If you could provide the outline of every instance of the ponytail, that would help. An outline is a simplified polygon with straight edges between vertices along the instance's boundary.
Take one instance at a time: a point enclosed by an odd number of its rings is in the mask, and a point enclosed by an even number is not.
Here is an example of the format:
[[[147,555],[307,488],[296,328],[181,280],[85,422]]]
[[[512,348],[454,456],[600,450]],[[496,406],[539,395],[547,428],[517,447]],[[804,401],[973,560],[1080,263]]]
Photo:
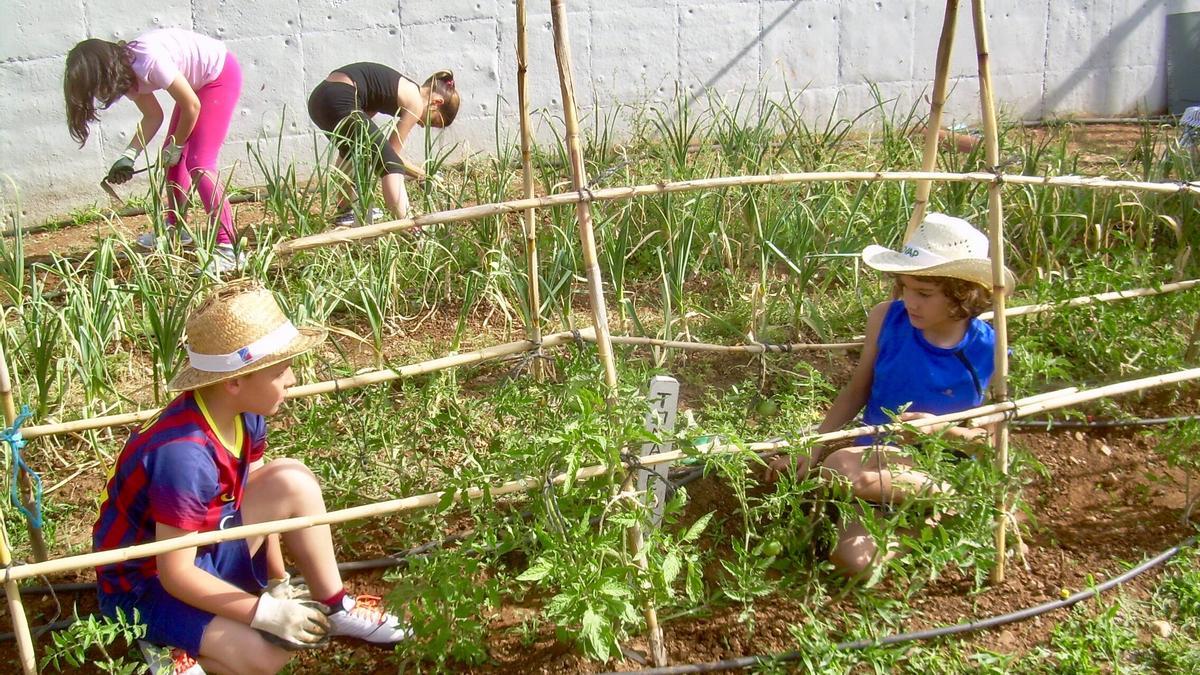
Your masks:
[[[428,87],[431,94],[436,94],[443,99],[438,109],[443,127],[448,126],[453,122],[459,109],[460,99],[452,71],[446,70],[439,70],[426,80],[424,86]]]
[[[69,133],[82,147],[88,138],[90,124],[98,119],[96,101],[100,101],[102,109],[107,109],[134,86],[135,78],[131,64],[131,56],[124,41],[116,43],[98,39],[88,39],[78,43],[67,55],[64,77],[64,95]]]

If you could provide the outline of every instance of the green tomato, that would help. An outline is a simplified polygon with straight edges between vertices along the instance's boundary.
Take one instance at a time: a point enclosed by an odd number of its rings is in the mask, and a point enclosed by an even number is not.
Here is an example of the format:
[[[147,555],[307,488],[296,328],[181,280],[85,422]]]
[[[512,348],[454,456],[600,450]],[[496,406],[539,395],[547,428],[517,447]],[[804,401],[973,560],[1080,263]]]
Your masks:
[[[763,417],[771,417],[777,414],[778,410],[778,406],[772,399],[764,398],[757,403],[755,410],[758,416]]]
[[[761,548],[762,554],[769,557],[774,557],[780,554],[782,550],[782,544],[776,540],[769,540],[764,542]]]

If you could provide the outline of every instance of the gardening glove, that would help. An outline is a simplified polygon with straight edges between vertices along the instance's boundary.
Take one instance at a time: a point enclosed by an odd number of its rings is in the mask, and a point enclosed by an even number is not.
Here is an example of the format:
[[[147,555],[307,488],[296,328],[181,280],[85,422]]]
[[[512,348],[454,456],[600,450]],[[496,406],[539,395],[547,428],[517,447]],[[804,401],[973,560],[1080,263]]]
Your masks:
[[[290,573],[285,572],[283,577],[270,579],[264,591],[267,594],[278,599],[311,600],[311,594],[307,586],[301,583],[293,584],[291,581]]]
[[[330,624],[321,604],[311,600],[281,599],[264,592],[260,598],[250,625],[254,628],[279,638],[278,644],[289,650],[294,650],[318,647],[328,641]]]
[[[134,174],[134,161],[138,155],[138,151],[132,147],[128,147],[123,153],[119,159],[114,162],[105,178],[105,182],[112,184],[121,184],[130,180]]]
[[[175,144],[173,141],[165,144],[162,149],[161,154],[161,162],[164,167],[168,168],[177,165],[181,159],[184,146]]]

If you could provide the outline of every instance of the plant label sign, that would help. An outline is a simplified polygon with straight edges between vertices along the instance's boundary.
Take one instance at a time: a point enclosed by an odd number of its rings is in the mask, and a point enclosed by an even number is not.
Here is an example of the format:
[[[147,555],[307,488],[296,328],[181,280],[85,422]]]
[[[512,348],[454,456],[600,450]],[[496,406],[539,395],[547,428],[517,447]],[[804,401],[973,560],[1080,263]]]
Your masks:
[[[678,401],[679,383],[675,378],[668,376],[656,376],[649,381],[647,396],[650,407],[645,419],[645,428],[652,433],[669,437],[674,431]],[[639,469],[637,488],[640,493],[653,497],[653,521],[656,526],[661,522],[666,501],[667,481],[663,478],[669,474],[672,463],[658,464],[655,470]],[[669,441],[660,444],[649,442],[642,445],[641,456],[670,451],[673,444]]]

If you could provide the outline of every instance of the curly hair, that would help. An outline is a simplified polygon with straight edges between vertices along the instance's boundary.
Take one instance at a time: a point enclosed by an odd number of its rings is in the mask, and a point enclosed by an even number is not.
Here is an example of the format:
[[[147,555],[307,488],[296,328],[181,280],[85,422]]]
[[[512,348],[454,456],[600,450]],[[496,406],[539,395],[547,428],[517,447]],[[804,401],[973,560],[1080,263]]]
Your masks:
[[[929,276],[913,276],[915,278],[938,285],[941,290],[950,302],[952,319],[966,319],[975,317],[991,308],[992,304],[992,291],[975,282],[951,277]],[[903,291],[903,275],[894,275],[893,297],[899,299]]]
[[[83,147],[88,137],[90,124],[98,119],[96,101],[100,101],[102,109],[107,109],[135,85],[135,77],[131,64],[131,56],[124,41],[117,43],[93,38],[78,42],[67,55],[64,79],[64,95],[70,136]]]

